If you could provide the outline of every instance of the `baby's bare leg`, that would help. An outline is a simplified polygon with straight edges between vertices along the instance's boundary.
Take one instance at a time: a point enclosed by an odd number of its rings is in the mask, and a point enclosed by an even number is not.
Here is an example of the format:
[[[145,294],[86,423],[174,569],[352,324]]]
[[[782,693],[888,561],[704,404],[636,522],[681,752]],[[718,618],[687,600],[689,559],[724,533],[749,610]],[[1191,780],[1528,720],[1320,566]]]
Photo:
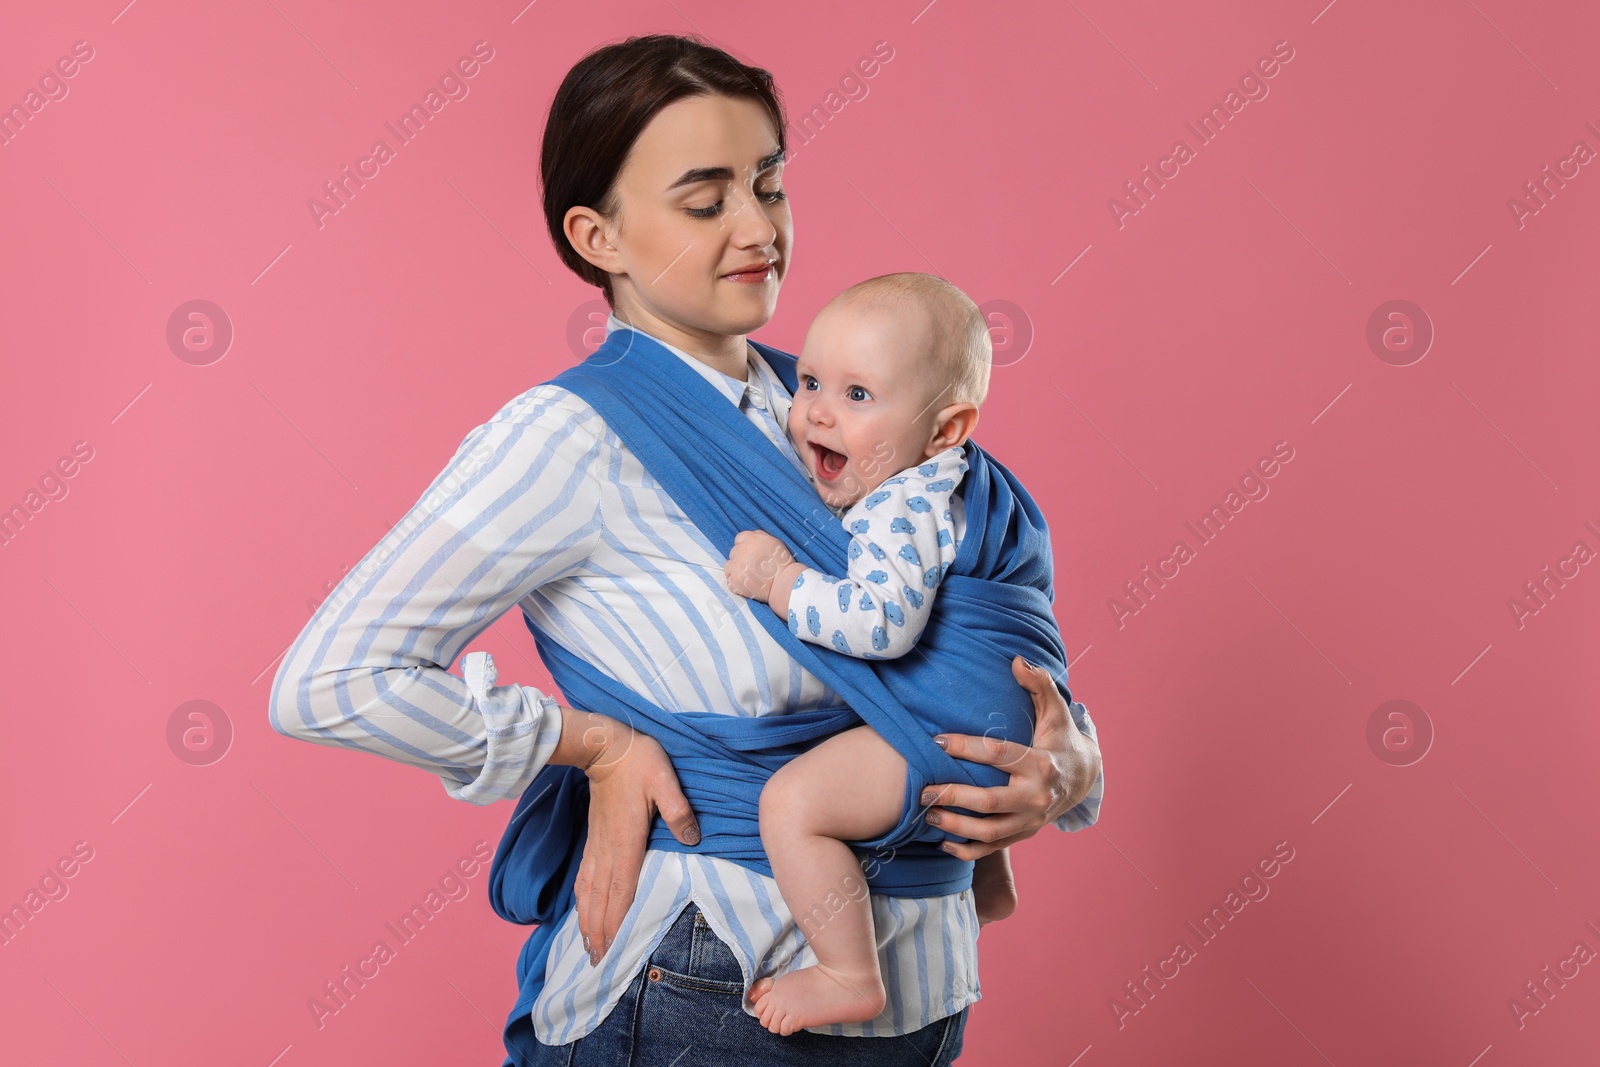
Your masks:
[[[1016,910],[1018,899],[1015,878],[1010,865],[1009,848],[1002,848],[975,861],[972,884],[976,912],[980,926],[1009,917]]]
[[[858,860],[844,841],[872,839],[890,830],[900,818],[907,767],[902,756],[865,725],[830,737],[774,774],[760,796],[760,824],[762,840],[784,900],[819,961],[817,966],[758,981],[750,991],[758,1017],[768,1030],[786,1036],[804,1027],[870,1020],[882,1012],[886,998],[880,970],[868,890]]]

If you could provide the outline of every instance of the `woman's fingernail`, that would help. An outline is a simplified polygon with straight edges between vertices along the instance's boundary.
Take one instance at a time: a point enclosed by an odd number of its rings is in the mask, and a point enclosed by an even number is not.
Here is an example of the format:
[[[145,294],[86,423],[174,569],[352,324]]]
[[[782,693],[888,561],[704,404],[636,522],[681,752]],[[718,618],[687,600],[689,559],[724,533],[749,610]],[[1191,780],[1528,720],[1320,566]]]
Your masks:
[[[936,811],[929,811],[925,816],[925,820],[932,825],[938,825],[940,822],[940,814]]]
[[[935,736],[933,739],[936,744],[942,749],[947,749],[948,745],[947,739],[942,736]]]
[[[700,831],[698,825],[695,824],[688,827],[684,833],[688,844],[697,844],[700,840]]]
[[[1024,663],[1028,669],[1033,670],[1039,669],[1030,661],[1025,658],[1027,657],[1022,657]]]
[[[592,949],[588,935],[582,935],[582,944],[586,953],[590,953],[592,956]]]
[[[937,792],[931,789],[926,791],[921,795],[920,802],[925,805],[931,805],[937,800]]]

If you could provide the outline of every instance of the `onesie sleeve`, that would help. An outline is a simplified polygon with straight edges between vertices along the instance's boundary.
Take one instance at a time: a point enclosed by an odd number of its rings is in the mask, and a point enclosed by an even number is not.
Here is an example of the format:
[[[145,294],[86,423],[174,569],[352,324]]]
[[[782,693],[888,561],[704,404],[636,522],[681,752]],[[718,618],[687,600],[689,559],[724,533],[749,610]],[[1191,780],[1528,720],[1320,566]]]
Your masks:
[[[788,627],[801,639],[863,659],[895,658],[910,652],[925,627],[939,583],[954,560],[958,547],[950,503],[968,467],[962,446],[955,446],[890,478],[848,510],[840,521],[851,535],[847,576],[839,577],[808,568],[799,575],[790,593]]]

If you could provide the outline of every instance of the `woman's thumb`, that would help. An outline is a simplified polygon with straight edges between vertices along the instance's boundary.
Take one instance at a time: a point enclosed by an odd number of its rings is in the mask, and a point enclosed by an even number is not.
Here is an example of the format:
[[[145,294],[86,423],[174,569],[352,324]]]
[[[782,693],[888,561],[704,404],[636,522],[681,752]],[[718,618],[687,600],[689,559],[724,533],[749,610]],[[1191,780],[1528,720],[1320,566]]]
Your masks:
[[[1019,654],[1013,658],[1012,665],[1014,676],[1020,684],[1032,691],[1039,692],[1049,680],[1048,673],[1032,664]]]
[[[700,829],[689,804],[675,777],[663,787],[661,795],[657,797],[656,806],[675,838],[687,845],[697,845],[700,840]]]

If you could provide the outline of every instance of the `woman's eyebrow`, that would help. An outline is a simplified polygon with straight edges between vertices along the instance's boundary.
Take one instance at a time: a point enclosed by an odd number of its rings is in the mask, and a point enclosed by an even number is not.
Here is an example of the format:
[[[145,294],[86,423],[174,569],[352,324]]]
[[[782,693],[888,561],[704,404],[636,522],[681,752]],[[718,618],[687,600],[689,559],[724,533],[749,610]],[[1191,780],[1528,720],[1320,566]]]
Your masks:
[[[735,177],[731,168],[724,166],[690,169],[667,187],[668,191],[684,185],[708,181],[727,182]],[[758,173],[765,171],[783,161],[784,151],[779,148],[757,162],[756,167]]]

